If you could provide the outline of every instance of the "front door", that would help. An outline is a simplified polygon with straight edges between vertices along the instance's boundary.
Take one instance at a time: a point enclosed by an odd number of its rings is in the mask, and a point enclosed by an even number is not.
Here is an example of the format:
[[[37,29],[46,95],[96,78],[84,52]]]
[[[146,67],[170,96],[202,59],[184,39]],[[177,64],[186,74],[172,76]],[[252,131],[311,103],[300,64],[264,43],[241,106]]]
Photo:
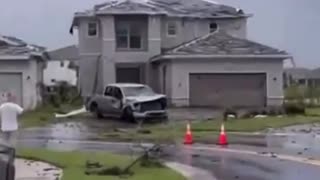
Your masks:
[[[116,82],[121,83],[141,83],[141,72],[140,67],[117,67],[116,72]]]

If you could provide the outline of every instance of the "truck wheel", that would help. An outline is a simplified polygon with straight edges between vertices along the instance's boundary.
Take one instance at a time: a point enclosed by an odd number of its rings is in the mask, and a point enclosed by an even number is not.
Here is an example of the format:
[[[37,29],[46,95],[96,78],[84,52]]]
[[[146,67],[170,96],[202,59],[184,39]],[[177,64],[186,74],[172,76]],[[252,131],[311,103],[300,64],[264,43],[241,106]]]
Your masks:
[[[101,119],[103,118],[103,116],[100,112],[98,108],[98,105],[96,103],[92,103],[90,107],[90,112],[91,112],[95,114],[96,118]]]
[[[168,123],[169,121],[169,120],[168,116],[161,118],[160,122],[161,120],[161,123]]]
[[[128,107],[124,109],[121,119],[126,120],[126,121],[135,123],[136,122],[134,116],[133,117],[133,112],[131,108],[129,107]]]

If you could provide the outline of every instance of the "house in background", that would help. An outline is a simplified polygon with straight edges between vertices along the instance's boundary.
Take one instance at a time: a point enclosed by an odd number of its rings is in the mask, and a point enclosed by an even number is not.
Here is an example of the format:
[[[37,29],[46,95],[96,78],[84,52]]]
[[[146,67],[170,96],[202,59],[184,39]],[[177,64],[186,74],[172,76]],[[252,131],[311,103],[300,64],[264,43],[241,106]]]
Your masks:
[[[48,52],[49,57],[50,59],[48,62],[43,74],[43,81],[45,86],[50,88],[55,86],[60,82],[66,82],[70,85],[73,86],[77,86],[78,78],[78,60],[79,58],[78,49],[75,45],[72,45],[61,48]]]
[[[75,13],[70,33],[76,28],[78,30],[79,46],[81,92],[84,97],[90,96],[94,93],[102,93],[104,85],[117,82],[131,82],[144,83],[149,85],[158,92],[166,94],[171,105],[176,106],[252,107],[273,106],[281,106],[283,101],[283,61],[290,57],[286,52],[264,45],[246,39],[247,31],[247,21],[250,15],[245,13],[240,9],[201,0],[149,0],[145,1],[133,0],[115,0],[94,6],[91,10]]]
[[[303,68],[287,68],[289,69],[285,69],[284,74],[285,79],[284,77],[285,86],[289,86],[294,84],[297,85],[308,87],[320,87],[320,68],[313,69]]]
[[[1,102],[3,102],[3,99],[8,92],[15,97],[17,103],[26,109],[32,109],[36,107],[41,100],[41,91],[40,93],[41,86],[43,69],[45,65],[45,61],[47,57],[45,52],[45,48],[27,43],[21,40],[14,37],[0,35],[0,92]]]

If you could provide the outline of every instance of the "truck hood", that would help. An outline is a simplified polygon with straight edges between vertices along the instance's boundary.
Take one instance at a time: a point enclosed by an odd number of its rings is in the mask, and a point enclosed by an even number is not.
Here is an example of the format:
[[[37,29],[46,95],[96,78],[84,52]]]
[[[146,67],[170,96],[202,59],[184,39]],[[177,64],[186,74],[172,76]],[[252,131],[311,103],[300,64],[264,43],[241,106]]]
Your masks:
[[[126,100],[129,100],[131,102],[146,102],[155,100],[163,98],[167,97],[166,96],[161,94],[155,94],[157,95],[147,96],[132,96],[126,97]]]

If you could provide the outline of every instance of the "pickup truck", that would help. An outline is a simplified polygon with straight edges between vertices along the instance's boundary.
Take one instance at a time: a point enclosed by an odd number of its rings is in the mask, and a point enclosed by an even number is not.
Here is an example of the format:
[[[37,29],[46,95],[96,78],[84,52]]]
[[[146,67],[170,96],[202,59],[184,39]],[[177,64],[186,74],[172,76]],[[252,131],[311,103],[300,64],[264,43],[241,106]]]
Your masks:
[[[167,99],[165,95],[161,94],[157,94],[148,86],[143,84],[127,83],[116,83],[114,84],[110,84],[105,87],[103,94],[99,94],[95,95],[89,99],[86,103],[86,109],[95,114],[97,118],[101,118],[105,116],[115,117],[119,118],[133,122],[137,122],[142,119],[149,119],[154,118],[163,120],[167,120]]]

